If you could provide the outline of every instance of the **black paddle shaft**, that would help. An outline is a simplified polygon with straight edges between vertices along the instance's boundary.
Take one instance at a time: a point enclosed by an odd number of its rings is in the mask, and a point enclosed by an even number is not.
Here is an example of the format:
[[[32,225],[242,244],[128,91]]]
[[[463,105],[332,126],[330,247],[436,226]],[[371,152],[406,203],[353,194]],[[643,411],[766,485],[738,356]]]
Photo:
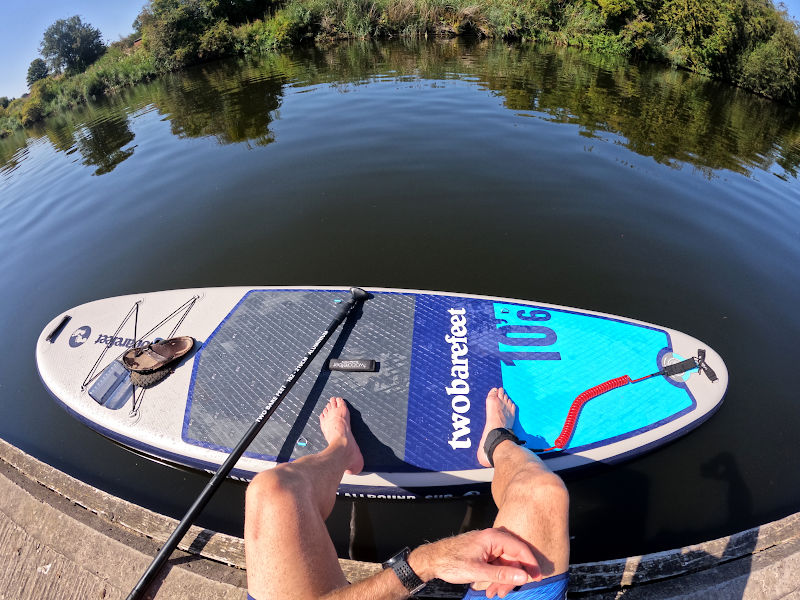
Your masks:
[[[189,509],[128,596],[126,600],[136,600],[140,598],[202,510],[233,468],[235,464],[254,439],[316,355],[333,333],[346,318],[356,305],[370,297],[365,291],[359,288],[350,288],[351,297],[343,303],[338,313],[300,362],[281,387],[269,401],[261,413],[213,476]]]

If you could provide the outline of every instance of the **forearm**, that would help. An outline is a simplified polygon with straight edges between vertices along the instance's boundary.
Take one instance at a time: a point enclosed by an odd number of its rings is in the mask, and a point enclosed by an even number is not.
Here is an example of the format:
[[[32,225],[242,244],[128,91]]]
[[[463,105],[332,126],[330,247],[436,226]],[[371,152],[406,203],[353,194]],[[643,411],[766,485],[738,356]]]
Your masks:
[[[391,567],[375,575],[357,583],[340,588],[326,595],[323,600],[362,600],[366,598],[373,600],[403,600],[411,596]],[[408,558],[409,565],[426,584],[434,575],[431,570],[429,553],[432,545],[426,544],[415,549],[411,552]]]
[[[456,584],[481,582],[481,589],[503,596],[514,587],[542,577],[530,546],[523,541],[504,531],[491,529],[471,532],[418,547],[409,554],[407,561],[411,568],[424,583],[436,578]],[[409,597],[408,591],[392,569],[386,569],[380,573],[356,584],[343,587],[325,596],[324,600],[361,600],[366,597],[372,600],[402,600]]]
[[[322,600],[362,600],[366,598],[372,600],[403,600],[409,597],[409,594],[392,569],[385,569],[384,571],[354,584],[345,586],[325,595]]]

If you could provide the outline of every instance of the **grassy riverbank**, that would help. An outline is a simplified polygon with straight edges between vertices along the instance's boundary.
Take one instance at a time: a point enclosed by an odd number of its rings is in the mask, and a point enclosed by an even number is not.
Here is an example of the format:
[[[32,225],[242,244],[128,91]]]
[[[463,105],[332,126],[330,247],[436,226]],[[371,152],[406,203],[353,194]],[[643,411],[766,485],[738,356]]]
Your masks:
[[[20,98],[11,102],[5,110],[0,110],[0,137],[9,134],[12,129],[30,125],[53,113],[72,108],[88,100],[149,79],[163,72],[156,67],[151,53],[143,48],[127,53],[118,47],[110,47],[104,55],[84,72],[70,76],[48,77],[32,84],[29,98]]]
[[[6,109],[0,108],[0,136],[56,112],[118,89],[188,65],[231,55],[259,54],[302,43],[323,43],[344,38],[361,38],[475,35],[524,42],[544,41],[643,60],[658,61],[729,82],[769,98],[794,105],[800,103],[800,37],[797,24],[768,0],[286,0],[278,5],[261,0],[233,0],[223,6],[215,0],[150,0],[135,23],[143,41],[134,47],[133,40],[113,44],[101,58],[82,73],[47,78],[33,84],[29,98],[14,100]]]

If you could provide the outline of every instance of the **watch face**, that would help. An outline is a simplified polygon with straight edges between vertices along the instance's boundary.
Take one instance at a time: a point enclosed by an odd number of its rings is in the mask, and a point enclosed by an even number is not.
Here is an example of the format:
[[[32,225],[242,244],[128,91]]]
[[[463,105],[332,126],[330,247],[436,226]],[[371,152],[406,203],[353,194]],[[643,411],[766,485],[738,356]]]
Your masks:
[[[383,568],[388,568],[392,566],[396,563],[401,560],[406,561],[410,552],[410,548],[406,547],[390,558],[385,561],[382,565]]]

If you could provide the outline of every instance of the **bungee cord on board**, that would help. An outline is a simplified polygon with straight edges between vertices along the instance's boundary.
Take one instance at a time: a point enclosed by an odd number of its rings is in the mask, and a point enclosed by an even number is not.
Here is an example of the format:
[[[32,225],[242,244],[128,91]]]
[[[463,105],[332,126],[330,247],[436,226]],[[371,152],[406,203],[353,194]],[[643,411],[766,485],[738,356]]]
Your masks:
[[[112,336],[109,336],[100,354],[81,385],[81,392],[85,391],[91,383],[97,379],[104,371],[99,368],[110,348],[112,348],[120,338],[120,333],[129,321],[133,317],[133,338],[129,339],[130,345],[125,344],[125,348],[144,346],[144,340],[179,314],[181,316],[166,337],[168,339],[173,337],[201,296],[195,295],[189,299],[140,336],[138,335],[139,307],[143,301],[137,300],[122,320]],[[129,419],[138,419],[140,409],[146,389],[142,388],[136,394],[136,386],[133,386],[133,399],[129,415]]]

